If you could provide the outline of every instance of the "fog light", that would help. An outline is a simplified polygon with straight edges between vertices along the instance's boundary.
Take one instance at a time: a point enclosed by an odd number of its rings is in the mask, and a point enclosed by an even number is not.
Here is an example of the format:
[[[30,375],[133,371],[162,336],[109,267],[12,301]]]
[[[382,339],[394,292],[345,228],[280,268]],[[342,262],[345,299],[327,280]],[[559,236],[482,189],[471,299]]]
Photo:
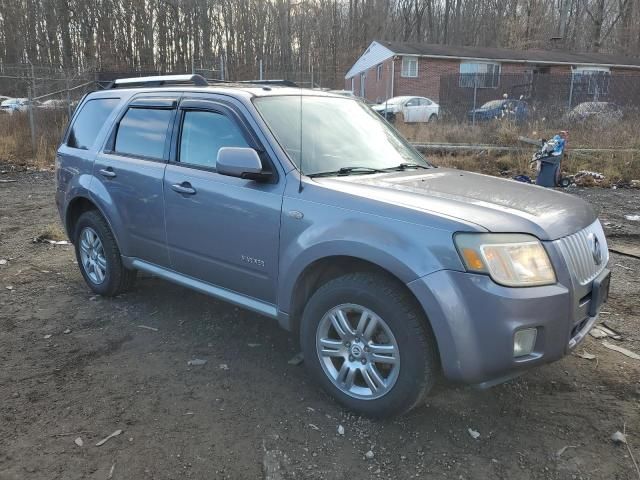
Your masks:
[[[530,328],[517,331],[514,336],[514,340],[513,353],[514,357],[520,357],[528,355],[532,353],[535,346],[536,339],[537,335],[537,328]]]

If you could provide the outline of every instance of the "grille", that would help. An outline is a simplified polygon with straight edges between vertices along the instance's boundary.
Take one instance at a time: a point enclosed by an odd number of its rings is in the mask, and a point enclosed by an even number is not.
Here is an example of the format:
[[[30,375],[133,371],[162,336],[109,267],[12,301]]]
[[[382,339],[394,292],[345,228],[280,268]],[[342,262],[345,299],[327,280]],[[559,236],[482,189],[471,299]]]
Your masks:
[[[586,285],[594,279],[603,271],[607,264],[609,258],[609,254],[605,236],[600,222],[597,220],[584,229],[574,234],[555,241],[563,255],[574,278],[582,285]],[[595,263],[594,256],[594,242],[597,237],[602,260],[599,265]]]

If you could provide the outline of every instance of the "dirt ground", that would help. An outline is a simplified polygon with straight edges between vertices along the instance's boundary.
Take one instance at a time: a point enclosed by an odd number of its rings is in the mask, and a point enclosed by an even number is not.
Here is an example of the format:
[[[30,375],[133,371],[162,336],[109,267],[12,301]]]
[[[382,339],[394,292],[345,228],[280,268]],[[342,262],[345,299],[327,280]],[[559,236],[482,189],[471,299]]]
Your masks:
[[[85,285],[75,263],[72,247],[33,243],[33,238],[58,221],[53,199],[54,179],[50,172],[18,172],[0,164],[0,181],[0,194],[0,258],[8,261],[0,266],[0,480],[45,479],[357,479],[374,478],[485,479],[639,479],[627,446],[612,443],[611,434],[625,428],[633,455],[640,461],[640,361],[602,347],[601,341],[590,337],[576,351],[593,353],[597,358],[589,361],[574,354],[554,364],[541,367],[509,383],[484,391],[440,383],[422,407],[399,419],[375,422],[346,412],[310,382],[303,367],[287,363],[297,352],[293,338],[270,320],[154,278],[142,277],[133,291],[112,300],[93,296]],[[640,353],[640,259],[613,253],[609,265],[613,272],[611,298],[601,318],[624,336],[619,345]],[[624,214],[640,214],[640,190],[572,189],[598,207],[613,245],[640,245],[640,222],[625,219]],[[95,443],[117,430],[124,431],[98,448]],[[207,359],[205,366],[187,366],[188,360]],[[470,437],[469,428],[481,433],[478,439]],[[364,457],[369,449],[375,454],[371,460]],[[344,436],[337,433],[338,425],[344,426]],[[80,436],[82,448],[73,442]]]

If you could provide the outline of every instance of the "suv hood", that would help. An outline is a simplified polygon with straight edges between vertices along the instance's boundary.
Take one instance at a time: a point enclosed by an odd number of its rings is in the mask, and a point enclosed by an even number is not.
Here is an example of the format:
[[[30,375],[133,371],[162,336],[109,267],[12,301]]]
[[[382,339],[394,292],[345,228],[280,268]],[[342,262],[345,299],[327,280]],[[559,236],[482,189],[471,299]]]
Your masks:
[[[542,187],[465,171],[441,168],[384,174],[358,175],[314,179],[319,183],[327,187],[393,204],[446,216],[477,224],[490,232],[530,233],[542,240],[554,240],[574,233],[594,222],[597,217],[590,205],[577,197]]]

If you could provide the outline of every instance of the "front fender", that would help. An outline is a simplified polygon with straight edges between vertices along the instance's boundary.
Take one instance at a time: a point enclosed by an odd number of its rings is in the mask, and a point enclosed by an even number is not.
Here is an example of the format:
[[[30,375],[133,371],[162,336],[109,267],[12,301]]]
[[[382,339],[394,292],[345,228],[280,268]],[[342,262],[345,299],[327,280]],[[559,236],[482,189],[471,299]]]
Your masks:
[[[425,275],[445,268],[462,269],[459,257],[453,248],[451,232],[366,213],[293,199],[284,198],[279,269],[278,308],[288,314],[298,279],[308,266],[319,260],[331,257],[345,256],[367,261],[387,271],[406,284]],[[292,209],[305,211],[303,219],[292,218],[285,213]]]

